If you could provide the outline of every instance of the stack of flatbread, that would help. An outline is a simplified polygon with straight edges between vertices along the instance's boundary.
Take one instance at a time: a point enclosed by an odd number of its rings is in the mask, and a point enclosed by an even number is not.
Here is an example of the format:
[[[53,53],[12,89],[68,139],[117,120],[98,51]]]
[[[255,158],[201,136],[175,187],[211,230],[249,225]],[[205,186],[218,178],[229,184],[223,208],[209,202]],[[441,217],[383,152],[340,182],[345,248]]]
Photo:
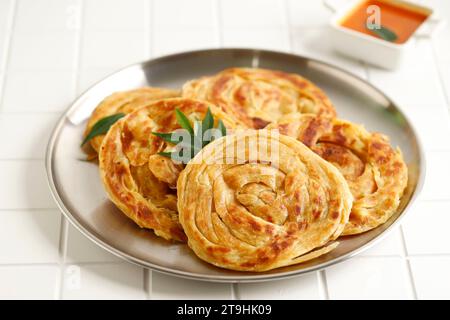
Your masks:
[[[186,242],[199,258],[222,268],[245,271],[263,271],[304,262],[329,252],[338,246],[338,237],[366,232],[383,224],[396,212],[407,183],[407,169],[400,150],[393,148],[385,135],[367,131],[363,126],[339,119],[332,103],[323,91],[302,76],[278,71],[248,68],[230,68],[218,73],[189,81],[179,90],[156,88],[142,88],[130,91],[113,93],[99,104],[88,121],[85,136],[89,133],[97,122],[103,118],[119,113],[127,114],[110,127],[106,135],[98,135],[90,141],[90,156],[98,153],[100,175],[109,197],[121,211],[141,227],[153,230],[155,234],[168,240]],[[154,133],[171,133],[180,127],[175,110],[181,111],[192,124],[202,120],[210,109],[215,122],[220,120],[227,129],[227,135],[213,140],[199,151],[186,165],[161,154],[175,147]]]

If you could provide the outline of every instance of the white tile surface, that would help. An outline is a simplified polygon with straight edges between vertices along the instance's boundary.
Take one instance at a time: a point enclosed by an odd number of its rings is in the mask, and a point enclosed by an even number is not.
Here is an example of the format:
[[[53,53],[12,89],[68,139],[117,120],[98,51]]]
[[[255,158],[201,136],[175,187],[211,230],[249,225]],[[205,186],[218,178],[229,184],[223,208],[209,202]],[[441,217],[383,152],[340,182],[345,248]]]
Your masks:
[[[0,69],[3,68],[5,55],[7,49],[6,46],[8,31],[8,24],[10,17],[12,0],[6,0],[4,1],[0,1]]]
[[[206,282],[184,279],[167,275],[155,271],[151,271],[150,287],[152,291],[151,295],[151,299],[231,299],[231,284],[227,284]]]
[[[430,151],[445,150],[450,150],[450,141],[448,138],[450,135],[450,120],[448,108],[443,104],[434,107],[431,112],[428,106],[417,107],[409,106],[405,106],[404,110],[407,115],[416,129],[425,149]],[[430,130],[430,124],[431,124],[440,130]]]
[[[68,265],[64,270],[63,299],[144,299],[146,296],[143,285],[143,269],[128,263],[121,263],[119,264],[80,265]]]
[[[5,263],[11,264],[26,263],[55,263],[59,261],[59,256],[58,252],[61,214],[56,210],[15,210],[11,211],[0,211],[0,264]]]
[[[33,265],[58,261],[59,214],[57,210],[26,210],[30,208],[55,208],[47,187],[43,161],[27,161],[18,159],[41,159],[48,134],[60,112],[73,100],[75,94],[119,67],[154,56],[185,50],[220,46],[265,48],[293,52],[327,61],[365,78],[366,72],[362,64],[336,54],[330,44],[326,25],[331,14],[322,5],[322,1],[264,0],[15,0],[15,21],[10,21],[13,0],[0,0],[0,133],[0,246],[4,246],[0,260],[0,298],[53,298],[59,296],[59,265]],[[448,114],[450,91],[450,24],[432,42],[421,38],[410,51],[404,65],[394,72],[369,67],[368,73],[371,81],[399,103],[417,128],[427,151],[428,174],[421,202],[410,213],[402,226],[418,298],[449,298],[450,279],[448,275],[450,242],[445,229],[450,205],[450,190],[447,185],[450,175],[450,123]],[[96,246],[70,227],[67,236],[67,250],[63,294],[63,298],[145,298],[144,286],[150,288],[152,298],[231,298],[231,285],[204,283],[179,279],[154,272],[144,285],[143,269],[123,263]],[[329,298],[413,298],[401,233],[397,231],[360,257],[328,269],[326,273]],[[237,285],[237,296],[244,299],[291,298],[305,299],[325,297],[315,273],[304,277],[268,283]],[[437,13],[450,19],[450,5],[448,1],[422,0],[437,8]],[[7,66],[5,54],[10,47]],[[8,267],[3,263],[19,263]]]
[[[77,89],[77,94],[81,94],[91,86],[93,85],[107,76],[113,73],[116,69],[112,68],[95,68],[93,69],[85,69],[80,71],[80,72]]]
[[[216,47],[218,42],[215,30],[211,28],[197,27],[184,27],[181,29],[167,28],[163,27],[158,29],[158,32],[154,35],[152,47],[153,54],[156,56],[168,54],[183,51],[197,49]]]
[[[396,72],[392,72],[375,68],[371,68],[369,72],[370,76],[370,80],[398,103],[406,109],[414,107],[419,108],[425,108],[430,111],[439,107],[445,106],[445,102],[439,77],[434,62],[434,57],[431,45],[428,41],[420,40],[412,43],[412,47],[405,56],[405,62]]]
[[[0,299],[6,299],[10,300],[17,299],[53,299],[56,297],[57,285],[57,281],[59,274],[59,270],[57,266],[0,266]]]
[[[248,0],[244,1],[240,0],[220,0],[220,7],[222,14],[223,27],[239,27],[243,28],[252,27],[272,27],[286,25],[285,12],[283,1],[275,0]]]
[[[85,1],[85,28],[87,32],[92,31],[132,31],[145,30],[146,24],[150,22],[145,20],[149,13],[149,9],[147,5],[151,1],[143,0],[97,0],[93,1]]]
[[[287,8],[289,16],[289,21],[291,26],[299,27],[300,26],[322,26],[327,24],[330,19],[332,14],[330,12],[323,4],[323,1],[306,1],[290,0],[286,0],[287,4]]]
[[[264,27],[259,27],[239,28],[231,27],[229,28],[224,28],[223,33],[223,45],[227,47],[241,47],[250,48],[269,49],[281,51],[289,51],[289,38],[284,27],[272,27],[268,28]]]
[[[298,54],[322,60],[338,66],[351,72],[361,77],[365,78],[366,76],[363,66],[360,62],[346,57],[336,53],[332,47],[328,28],[324,27],[314,27],[310,28],[292,28],[291,32],[293,51]],[[316,40],[320,38],[320,41]]]
[[[446,91],[447,99],[450,97],[450,41],[448,37],[450,30],[449,18],[450,8],[450,4],[448,1],[434,0],[426,0],[425,3],[429,6],[431,6],[440,17],[446,20],[444,27],[437,33],[433,40],[434,47],[436,51],[437,63],[444,82],[443,85]]]
[[[11,42],[11,46],[9,70],[72,70],[74,66],[75,56],[77,51],[75,48],[76,32],[71,30],[37,33],[23,33],[15,32]]]
[[[315,272],[302,276],[284,280],[256,283],[248,283],[238,284],[238,294],[240,299],[259,300],[282,299],[320,299],[320,295],[318,277],[318,273]]]
[[[45,171],[44,162],[40,161],[6,160],[0,161],[0,209],[45,208],[54,208],[55,204],[50,194],[47,182]]]
[[[93,31],[86,34],[82,42],[81,66],[86,69],[91,68],[119,68],[140,61],[145,60],[146,56],[146,50],[147,44],[146,33],[142,31],[127,31],[101,32]]]
[[[18,5],[15,26],[15,30],[19,32],[31,32],[35,34],[42,32],[69,29],[74,29],[78,23],[81,11],[80,4],[80,0],[17,0]]]
[[[55,114],[0,114],[0,146],[0,159],[44,159],[45,155],[45,149],[52,130],[55,125],[59,115]]]
[[[424,254],[450,254],[450,233],[447,231],[450,224],[450,201],[421,201],[416,204],[408,215],[403,224],[403,228],[409,255]]]
[[[406,299],[411,298],[409,289],[405,263],[402,258],[361,258],[355,257],[355,258],[326,269],[326,276],[330,298],[333,299]]]
[[[159,33],[159,26],[176,28],[180,31],[186,27],[206,27],[210,28],[214,27],[216,23],[215,18],[214,5],[214,1],[208,0],[191,0],[187,1],[183,0],[153,0],[153,23]]]
[[[70,224],[68,228],[67,241],[67,254],[66,252],[65,262],[71,264],[82,262],[117,262],[121,260],[95,244],[76,229]]]
[[[450,189],[447,185],[450,178],[450,152],[428,152],[426,155],[426,177],[421,198],[429,200],[444,199],[450,199]]]
[[[0,71],[0,99],[2,95],[2,92],[4,80],[4,72],[2,71]],[[1,110],[1,102],[0,104],[0,112]]]
[[[415,280],[415,284],[418,294],[418,299],[450,299],[450,277],[449,273],[450,265],[450,257],[425,257],[423,258],[414,258],[410,260],[412,272]]]
[[[383,239],[378,243],[373,246],[373,247],[362,253],[362,256],[400,256],[404,254],[403,249],[402,239],[400,231],[398,227],[397,229],[392,231],[385,239]]]
[[[440,71],[442,76],[444,89],[446,92],[447,101],[449,100],[450,94],[450,48],[445,50],[441,49],[437,49],[439,53],[438,56],[439,61],[440,65]]]
[[[32,71],[12,71],[6,76],[3,102],[2,109],[8,112],[53,112],[65,110],[73,99],[73,76],[71,71],[36,70]]]

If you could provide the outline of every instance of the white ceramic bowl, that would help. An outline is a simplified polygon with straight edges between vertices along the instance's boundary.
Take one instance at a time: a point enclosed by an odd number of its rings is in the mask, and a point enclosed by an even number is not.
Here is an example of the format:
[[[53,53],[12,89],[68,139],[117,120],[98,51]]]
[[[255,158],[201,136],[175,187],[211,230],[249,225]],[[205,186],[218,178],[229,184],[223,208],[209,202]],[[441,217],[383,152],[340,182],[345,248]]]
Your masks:
[[[340,1],[324,1],[325,5],[333,10],[334,14],[331,19],[330,24],[332,34],[331,39],[334,47],[338,52],[356,59],[362,60],[377,66],[388,69],[396,69],[401,63],[405,54],[407,54],[408,48],[411,47],[413,37],[432,37],[439,28],[443,25],[443,21],[437,18],[432,9],[410,2],[399,0],[392,0],[388,2],[403,4],[413,9],[417,9],[423,12],[427,13],[428,17],[409,39],[404,43],[399,44],[390,42],[341,26],[342,19],[348,15],[354,7],[365,0],[344,1]]]

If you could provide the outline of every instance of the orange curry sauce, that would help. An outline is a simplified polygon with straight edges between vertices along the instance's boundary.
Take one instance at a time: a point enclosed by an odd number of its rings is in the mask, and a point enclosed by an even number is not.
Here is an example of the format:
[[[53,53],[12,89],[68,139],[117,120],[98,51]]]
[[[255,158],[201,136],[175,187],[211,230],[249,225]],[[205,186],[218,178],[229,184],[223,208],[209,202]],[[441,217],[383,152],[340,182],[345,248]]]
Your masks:
[[[367,8],[371,5],[377,5],[380,9],[380,24],[394,32],[397,36],[395,43],[401,44],[407,41],[415,31],[425,20],[428,17],[429,13],[420,11],[420,9],[416,9],[405,5],[379,0],[367,0],[359,3],[355,8],[350,11],[348,15],[341,20],[340,24],[344,27],[364,33],[379,38],[373,31],[366,28],[366,21],[373,13],[367,13]]]

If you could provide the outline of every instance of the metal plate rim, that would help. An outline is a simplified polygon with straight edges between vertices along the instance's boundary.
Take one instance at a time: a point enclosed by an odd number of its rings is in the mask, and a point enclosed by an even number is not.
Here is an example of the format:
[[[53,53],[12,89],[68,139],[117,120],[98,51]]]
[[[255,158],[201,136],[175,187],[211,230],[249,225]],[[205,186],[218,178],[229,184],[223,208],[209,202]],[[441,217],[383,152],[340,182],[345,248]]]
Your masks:
[[[85,236],[97,245],[118,257],[133,264],[167,274],[189,279],[211,282],[230,283],[243,283],[258,282],[285,279],[320,270],[345,261],[361,253],[379,242],[397,227],[416,200],[423,187],[426,171],[426,160],[421,140],[414,125],[398,106],[394,100],[374,85],[359,76],[332,64],[307,56],[271,50],[244,48],[213,48],[198,50],[186,51],[159,57],[132,64],[119,69],[107,75],[92,85],[76,98],[64,112],[57,122],[52,132],[46,149],[45,162],[47,181],[52,196],[58,207],[71,224]],[[362,82],[376,91],[389,100],[396,109],[407,121],[417,143],[420,163],[418,170],[419,174],[415,188],[409,201],[395,221],[380,234],[368,242],[356,249],[343,255],[323,263],[303,269],[289,271],[277,274],[252,275],[232,276],[213,276],[171,269],[132,256],[112,246],[95,236],[79,223],[66,206],[60,196],[54,180],[52,167],[53,161],[53,152],[58,135],[68,115],[83,99],[91,89],[111,76],[124,70],[142,67],[148,64],[156,64],[162,61],[193,54],[204,54],[213,51],[226,51],[231,52],[264,53],[284,55],[313,61],[339,71]]]

